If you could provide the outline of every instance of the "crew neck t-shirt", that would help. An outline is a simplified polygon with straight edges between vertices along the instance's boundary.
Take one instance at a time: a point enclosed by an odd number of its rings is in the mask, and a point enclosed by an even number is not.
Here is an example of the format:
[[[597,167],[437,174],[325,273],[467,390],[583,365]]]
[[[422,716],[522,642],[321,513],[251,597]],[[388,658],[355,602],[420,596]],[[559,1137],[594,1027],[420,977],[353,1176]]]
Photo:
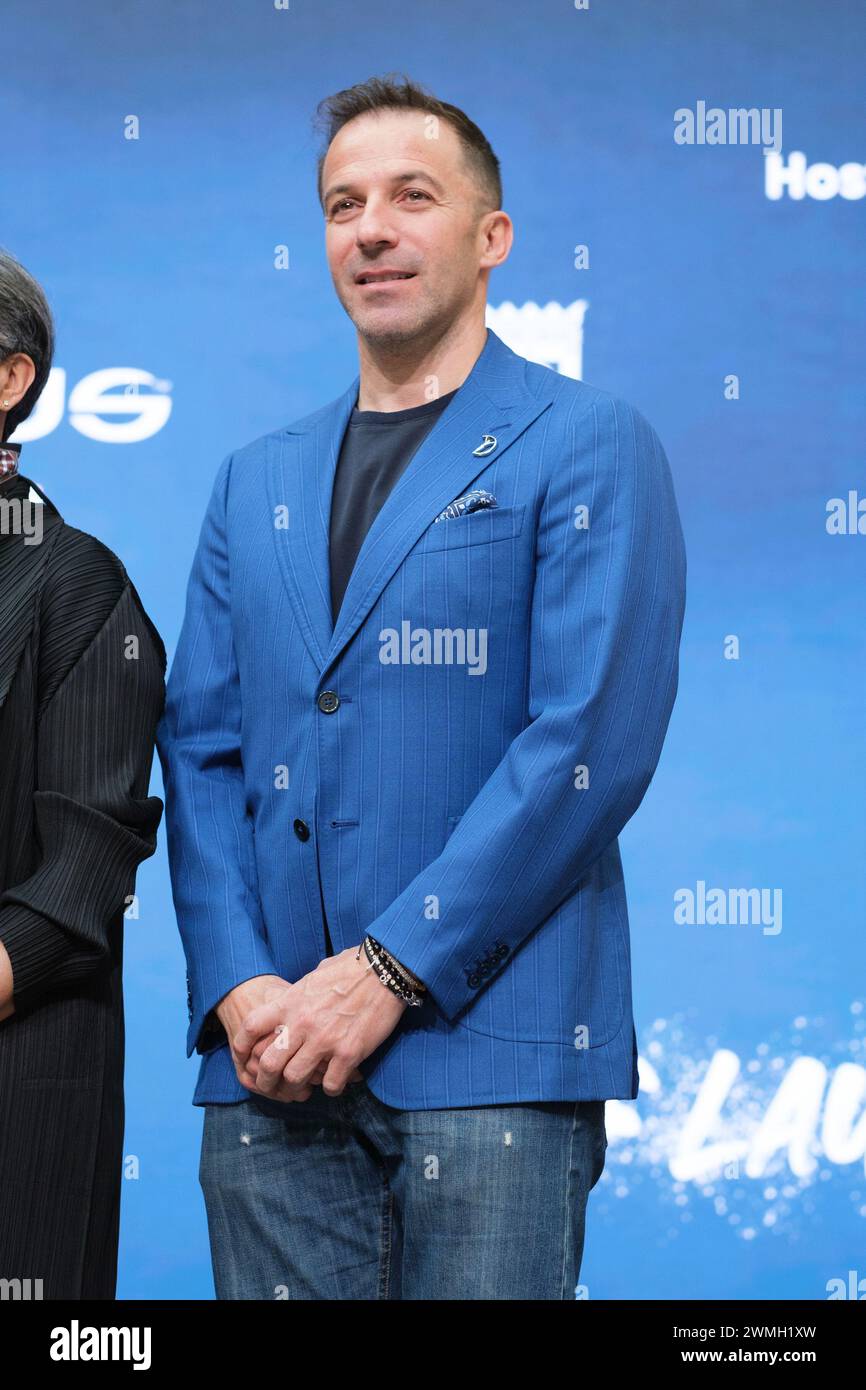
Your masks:
[[[329,546],[332,618],[335,624],[351,574],[366,535],[388,496],[441,413],[459,388],[419,406],[388,412],[353,409],[343,438],[334,481],[330,520]]]

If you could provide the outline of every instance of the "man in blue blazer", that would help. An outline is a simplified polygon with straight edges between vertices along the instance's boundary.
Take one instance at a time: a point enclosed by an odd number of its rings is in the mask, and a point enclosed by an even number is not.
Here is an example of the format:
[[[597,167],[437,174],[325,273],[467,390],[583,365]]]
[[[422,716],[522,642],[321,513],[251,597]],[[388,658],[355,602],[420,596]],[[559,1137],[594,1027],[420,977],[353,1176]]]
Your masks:
[[[488,274],[509,255],[513,226],[501,207],[498,159],[468,116],[410,82],[373,79],[323,102],[327,139],[318,174],[331,277],[358,334],[360,374],[333,403],[228,455],[218,473],[195,557],[158,745],[165,775],[173,892],[189,968],[189,1050],[203,1055],[194,1102],[206,1108],[201,1170],[219,1298],[574,1298],[583,1247],[586,1197],[605,1165],[604,1100],[638,1096],[626,898],[617,836],[638,808],[656,767],[676,694],[686,559],[669,466],[652,426],[624,401],[515,355],[484,323]]]

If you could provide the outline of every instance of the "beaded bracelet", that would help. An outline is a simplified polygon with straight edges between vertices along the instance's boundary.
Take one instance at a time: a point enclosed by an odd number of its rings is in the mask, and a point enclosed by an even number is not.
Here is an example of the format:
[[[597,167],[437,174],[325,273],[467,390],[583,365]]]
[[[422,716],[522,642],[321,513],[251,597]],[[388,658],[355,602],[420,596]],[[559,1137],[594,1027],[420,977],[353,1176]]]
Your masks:
[[[362,945],[370,966],[383,984],[410,1006],[420,1006],[423,1002],[422,995],[426,993],[426,987],[407,968],[403,966],[369,935],[364,938]],[[361,945],[355,958],[360,959]]]
[[[381,982],[411,1005],[417,1006],[424,1002],[420,996],[427,992],[424,984],[419,980],[376,940],[368,935],[363,944],[368,960]]]

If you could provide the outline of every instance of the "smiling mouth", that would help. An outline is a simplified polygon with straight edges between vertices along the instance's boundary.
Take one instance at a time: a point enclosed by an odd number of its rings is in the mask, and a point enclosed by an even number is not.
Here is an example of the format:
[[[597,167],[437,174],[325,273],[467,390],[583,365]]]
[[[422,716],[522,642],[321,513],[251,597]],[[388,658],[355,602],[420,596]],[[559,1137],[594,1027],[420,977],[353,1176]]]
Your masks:
[[[397,281],[410,279],[415,277],[414,273],[403,272],[399,273],[386,273],[382,274],[374,272],[358,277],[356,281],[358,285],[380,284],[391,283]]]

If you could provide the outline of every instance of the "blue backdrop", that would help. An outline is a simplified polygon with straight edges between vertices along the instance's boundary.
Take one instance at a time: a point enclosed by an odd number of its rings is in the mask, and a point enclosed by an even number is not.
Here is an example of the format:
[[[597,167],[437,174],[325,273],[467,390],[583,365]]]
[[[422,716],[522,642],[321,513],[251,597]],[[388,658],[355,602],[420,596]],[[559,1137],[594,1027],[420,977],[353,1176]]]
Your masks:
[[[375,74],[403,70],[472,115],[499,154],[516,240],[509,262],[491,278],[491,323],[514,348],[631,400],[657,428],[671,460],[688,548],[689,590],[678,700],[657,777],[621,841],[629,895],[642,1092],[637,1103],[608,1103],[608,1167],[590,1202],[583,1280],[590,1298],[805,1298],[866,1295],[864,882],[864,571],[866,500],[862,266],[866,141],[862,88],[863,18],[838,1],[816,9],[810,0],[576,4],[571,0],[440,0],[434,7],[236,0],[92,0],[85,6],[6,0],[0,109],[5,137],[0,241],[42,281],[58,319],[57,367],[38,413],[19,432],[22,470],[43,486],[69,520],[120,553],[172,655],[182,616],[186,578],[214,474],[226,452],[333,399],[356,373],[354,330],[334,296],[324,254],[310,116],[319,98]],[[139,874],[140,916],[126,923],[127,1122],[119,1297],[212,1298],[206,1223],[197,1177],[202,1111],[190,1106],[196,1063],[185,1060],[185,966],[172,910],[164,842]],[[736,142],[733,108],[762,110],[773,143]]]

